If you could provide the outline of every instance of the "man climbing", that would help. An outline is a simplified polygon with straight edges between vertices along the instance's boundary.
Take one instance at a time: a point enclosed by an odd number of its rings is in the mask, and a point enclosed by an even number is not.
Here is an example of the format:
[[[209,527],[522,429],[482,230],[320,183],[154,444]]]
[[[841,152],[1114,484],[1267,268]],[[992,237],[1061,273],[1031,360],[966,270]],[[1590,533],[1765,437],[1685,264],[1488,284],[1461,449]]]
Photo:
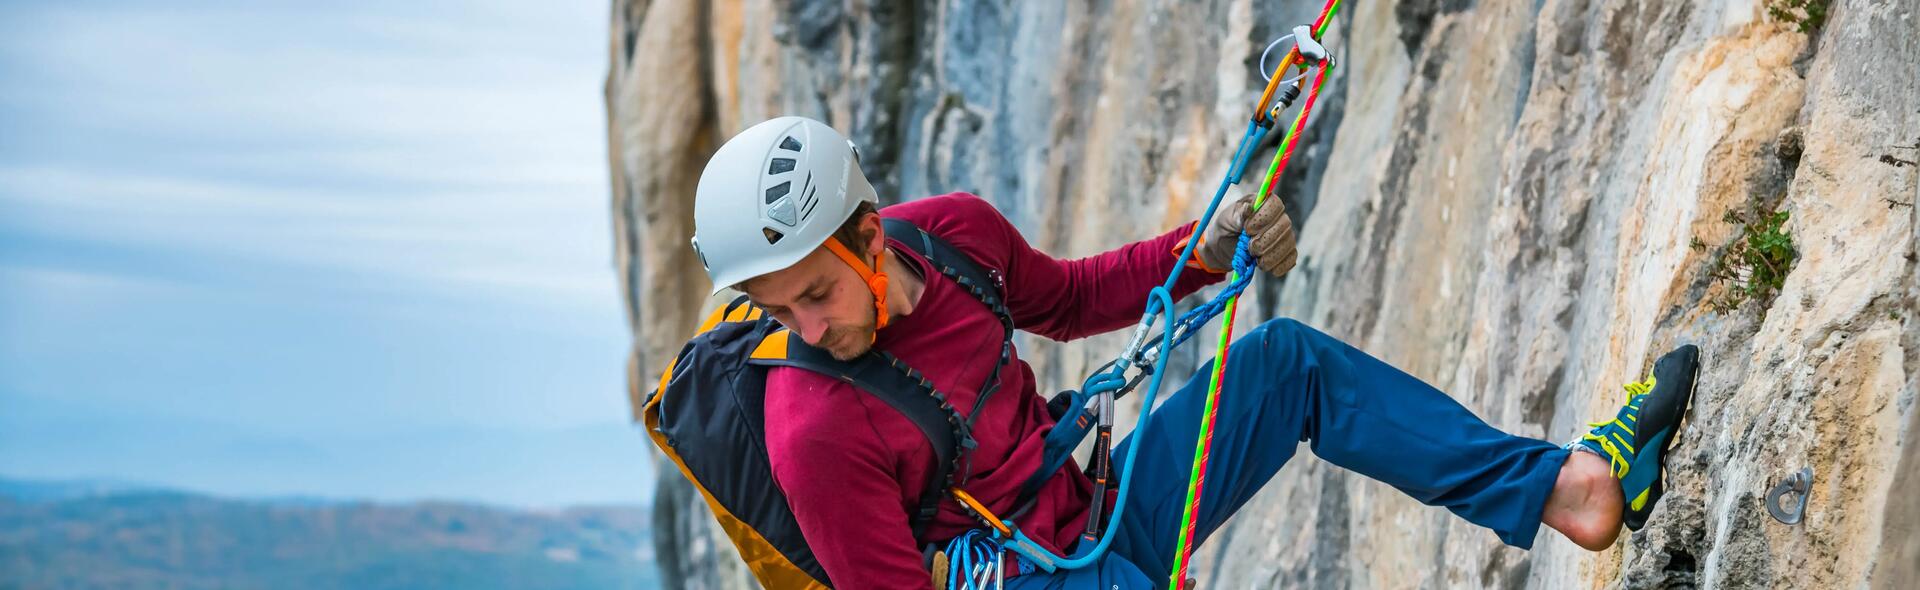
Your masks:
[[[1296,257],[1293,225],[1276,199],[1255,211],[1247,198],[1222,208],[1208,228],[1189,225],[1082,260],[1060,260],[1036,250],[989,202],[965,193],[929,197],[880,209],[849,141],[824,124],[795,116],[757,124],[728,141],[711,158],[697,186],[694,243],[717,293],[731,286],[802,341],[844,362],[883,352],[916,371],[956,409],[972,409],[964,491],[1053,553],[1075,553],[1093,501],[1089,479],[1071,463],[1051,475],[1031,498],[1020,498],[1022,484],[1041,466],[1043,438],[1055,424],[1029,366],[1014,352],[1009,363],[997,363],[1004,330],[995,312],[883,227],[882,218],[904,220],[950,245],[995,276],[1014,328],[1062,342],[1130,327],[1146,305],[1146,293],[1171,271],[1192,231],[1204,231],[1192,272],[1173,285],[1176,299],[1222,279],[1244,230],[1259,268],[1278,277],[1292,268]],[[1662,494],[1662,464],[1692,392],[1698,351],[1687,345],[1660,358],[1648,380],[1627,385],[1628,399],[1616,416],[1567,446],[1507,434],[1484,423],[1446,394],[1323,333],[1281,318],[1243,335],[1230,349],[1194,539],[1201,542],[1261,488],[1305,441],[1318,456],[1487,528],[1507,544],[1528,549],[1542,523],[1591,551],[1611,546],[1623,525],[1638,530]],[[936,451],[914,422],[847,380],[789,366],[768,370],[764,387],[764,446],[772,474],[812,555],[838,588],[930,588],[927,548],[983,526],[974,514],[948,498],[918,536],[911,515],[937,465]],[[1154,409],[1154,420],[1114,450],[1114,465],[1133,452],[1137,476],[1107,556],[1096,567],[1045,574],[1023,560],[1008,560],[1006,586],[1017,588],[1162,588],[1172,558],[1209,368]],[[984,382],[1003,392],[976,406]]]

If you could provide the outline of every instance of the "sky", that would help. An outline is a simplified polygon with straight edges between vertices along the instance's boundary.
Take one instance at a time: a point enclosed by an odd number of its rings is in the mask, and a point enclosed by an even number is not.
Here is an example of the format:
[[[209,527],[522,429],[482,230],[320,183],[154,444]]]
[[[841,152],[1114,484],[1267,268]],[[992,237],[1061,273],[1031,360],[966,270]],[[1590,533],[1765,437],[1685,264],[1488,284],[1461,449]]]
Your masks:
[[[644,438],[627,420],[623,363],[630,342],[612,263],[602,81],[607,63],[607,5],[602,2],[0,1],[0,478],[128,480],[234,496],[309,495],[387,500],[452,499],[531,507],[647,501],[653,476]]]

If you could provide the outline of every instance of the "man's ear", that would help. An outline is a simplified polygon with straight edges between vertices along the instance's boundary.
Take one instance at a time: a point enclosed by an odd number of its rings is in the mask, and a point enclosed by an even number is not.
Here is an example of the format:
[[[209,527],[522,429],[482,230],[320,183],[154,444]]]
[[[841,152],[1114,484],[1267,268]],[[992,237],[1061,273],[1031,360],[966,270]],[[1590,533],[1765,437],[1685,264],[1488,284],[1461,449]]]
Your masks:
[[[885,237],[884,228],[880,216],[876,213],[868,213],[863,218],[861,222],[862,233],[867,236],[866,252],[869,258],[877,256],[885,246]],[[883,269],[875,268],[875,272]]]

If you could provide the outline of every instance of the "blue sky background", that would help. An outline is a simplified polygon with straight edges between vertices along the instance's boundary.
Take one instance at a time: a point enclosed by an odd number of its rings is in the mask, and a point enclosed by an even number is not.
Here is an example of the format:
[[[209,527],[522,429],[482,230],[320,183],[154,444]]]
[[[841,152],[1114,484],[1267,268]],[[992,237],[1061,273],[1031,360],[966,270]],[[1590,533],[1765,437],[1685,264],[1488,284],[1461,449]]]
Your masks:
[[[626,422],[623,362],[629,340],[611,264],[602,80],[608,54],[605,2],[0,2],[0,477],[127,479],[231,495],[303,494],[381,499],[454,498],[524,506],[646,501],[652,470],[641,434]]]

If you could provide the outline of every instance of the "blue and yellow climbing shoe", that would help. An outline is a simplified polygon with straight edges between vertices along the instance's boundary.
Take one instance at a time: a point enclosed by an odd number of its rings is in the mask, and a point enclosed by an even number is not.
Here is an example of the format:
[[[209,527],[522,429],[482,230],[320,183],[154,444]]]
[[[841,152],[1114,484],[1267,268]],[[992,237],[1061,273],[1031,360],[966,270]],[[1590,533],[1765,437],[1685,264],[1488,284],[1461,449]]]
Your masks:
[[[1699,351],[1694,345],[1684,345],[1656,360],[1652,374],[1644,381],[1625,384],[1629,400],[1613,420],[1591,424],[1595,428],[1575,443],[1609,460],[1615,478],[1621,482],[1625,498],[1624,523],[1631,530],[1637,531],[1644,526],[1650,513],[1663,494],[1664,461],[1686,413],[1694,388],[1699,362]]]

